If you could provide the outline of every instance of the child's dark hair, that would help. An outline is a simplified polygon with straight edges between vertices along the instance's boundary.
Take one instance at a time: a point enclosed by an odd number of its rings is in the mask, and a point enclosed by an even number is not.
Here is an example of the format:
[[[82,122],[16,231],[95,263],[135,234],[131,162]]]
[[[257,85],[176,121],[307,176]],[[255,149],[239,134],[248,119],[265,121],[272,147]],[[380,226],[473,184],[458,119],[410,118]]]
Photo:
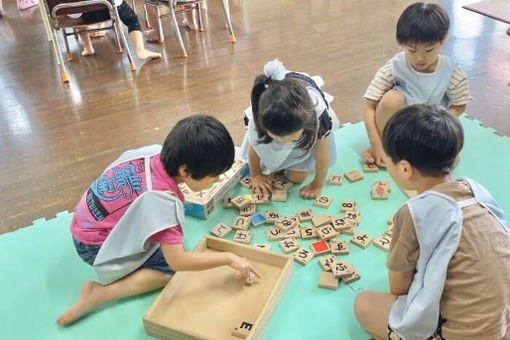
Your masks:
[[[406,160],[424,175],[436,177],[448,174],[452,171],[455,165],[457,156],[462,148],[464,139],[462,127],[457,117],[450,113],[442,106],[421,104],[409,106],[401,110],[391,117],[383,131],[383,148],[394,164],[401,160]]]
[[[440,5],[434,4],[426,4],[422,2],[416,2],[406,8],[400,17],[397,24],[396,37],[399,44],[404,45],[411,43],[437,43],[445,39],[449,29],[449,18],[447,13]]]
[[[307,90],[300,80],[286,77],[284,80],[274,80],[262,74],[256,77],[251,94],[251,103],[255,125],[257,130],[259,139],[264,143],[268,143],[273,140],[267,133],[268,131],[273,134],[279,136],[286,136],[302,129],[304,130],[299,140],[297,146],[305,150],[309,150],[315,143],[317,136],[317,117],[314,108]]]
[[[175,125],[166,138],[161,153],[161,159],[169,176],[177,176],[180,165],[185,165],[190,174],[193,179],[201,179],[207,176],[216,176],[221,174],[227,170],[232,166],[234,158],[234,146],[233,141],[229,133],[223,124],[218,120],[212,116],[197,114],[185,118],[181,120]]]

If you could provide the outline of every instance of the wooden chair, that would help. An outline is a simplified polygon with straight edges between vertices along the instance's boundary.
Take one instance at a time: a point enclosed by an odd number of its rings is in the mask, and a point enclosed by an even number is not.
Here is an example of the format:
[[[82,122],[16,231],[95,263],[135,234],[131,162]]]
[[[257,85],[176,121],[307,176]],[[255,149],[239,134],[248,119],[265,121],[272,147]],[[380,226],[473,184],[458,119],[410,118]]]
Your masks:
[[[183,42],[179,27],[179,24],[176,18],[176,14],[196,10],[198,27],[199,31],[203,31],[202,16],[202,7],[205,0],[144,0],[144,9],[148,6],[155,8],[158,18],[159,32],[163,32],[161,21],[162,18],[170,17],[172,26],[181,49],[181,57],[187,57],[188,55]],[[225,17],[226,26],[229,31],[230,42],[235,43],[236,41],[231,22],[229,7],[229,0],[221,0]],[[169,13],[161,14],[160,9],[163,6],[169,8]]]
[[[122,44],[126,51],[130,66],[131,71],[137,70],[136,69],[129,46],[126,39],[116,7],[112,1],[106,0],[42,0],[40,3],[52,29],[52,43],[60,69],[62,82],[68,82],[69,78],[63,58],[56,31],[61,30],[65,42],[67,61],[73,61],[73,56],[70,52],[67,37],[71,35],[76,36],[76,30],[83,32],[91,32],[101,30],[113,29],[115,35],[116,45],[118,54],[123,52]],[[112,24],[99,29],[88,29],[89,26],[106,21],[86,22],[79,18],[72,18],[67,15],[90,12],[104,9],[106,7],[110,14],[111,20],[107,20]],[[70,28],[70,32],[65,30]]]

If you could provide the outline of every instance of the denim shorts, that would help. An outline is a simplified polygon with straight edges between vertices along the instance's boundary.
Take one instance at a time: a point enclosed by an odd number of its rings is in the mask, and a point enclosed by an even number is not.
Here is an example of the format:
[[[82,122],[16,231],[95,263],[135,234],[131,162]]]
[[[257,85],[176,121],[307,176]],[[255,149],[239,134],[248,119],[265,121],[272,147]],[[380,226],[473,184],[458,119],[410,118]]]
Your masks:
[[[160,247],[157,251],[152,254],[139,268],[146,268],[155,270],[171,275],[172,275],[176,272],[167,264]],[[92,245],[83,243],[73,238],[73,241],[78,254],[85,262],[92,266],[94,261],[101,246],[102,245]]]

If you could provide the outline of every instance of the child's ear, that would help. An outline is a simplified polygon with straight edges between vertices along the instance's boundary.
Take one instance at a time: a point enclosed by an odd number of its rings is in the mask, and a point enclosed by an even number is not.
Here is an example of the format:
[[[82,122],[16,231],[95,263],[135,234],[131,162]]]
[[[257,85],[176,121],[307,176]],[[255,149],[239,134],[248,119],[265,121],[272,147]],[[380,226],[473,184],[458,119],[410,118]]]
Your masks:
[[[414,173],[414,169],[410,163],[406,160],[402,160],[400,161],[399,162],[399,166],[402,174],[405,179],[408,180],[412,177]]]
[[[448,32],[440,42],[440,46],[443,46],[448,36]]]
[[[180,165],[178,169],[178,173],[179,177],[183,178],[187,178],[190,177],[190,174],[186,166],[187,165]]]

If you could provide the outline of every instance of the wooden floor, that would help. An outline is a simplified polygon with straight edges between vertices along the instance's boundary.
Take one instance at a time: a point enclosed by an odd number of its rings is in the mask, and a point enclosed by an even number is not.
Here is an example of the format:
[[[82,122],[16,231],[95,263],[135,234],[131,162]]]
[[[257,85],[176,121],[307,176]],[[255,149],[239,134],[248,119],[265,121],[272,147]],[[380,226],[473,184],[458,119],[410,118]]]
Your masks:
[[[229,43],[219,0],[209,0],[205,19],[206,31],[201,33],[184,31],[183,37],[189,53],[189,58],[180,58],[169,20],[165,23],[165,45],[152,45],[152,49],[162,51],[163,61],[139,64],[136,73],[129,72],[126,60],[116,55],[109,37],[94,41],[96,56],[79,57],[79,47],[72,38],[71,45],[76,60],[69,65],[71,83],[61,84],[52,49],[46,38],[38,8],[19,12],[13,0],[4,0],[5,16],[0,18],[0,170],[0,233],[26,226],[38,218],[50,218],[61,210],[72,210],[85,189],[104,167],[124,150],[162,141],[177,120],[192,113],[203,112],[217,116],[227,125],[238,145],[244,133],[242,121],[243,111],[248,104],[252,82],[266,61],[278,57],[289,69],[322,75],[326,83],[325,89],[335,97],[334,108],[343,122],[356,122],[362,119],[362,95],[377,68],[399,50],[394,38],[396,20],[409,1],[399,0],[231,0],[231,12],[237,43],[233,45]],[[461,8],[467,1],[443,0],[443,4],[451,16],[452,28],[442,53],[452,56],[468,75],[474,100],[467,108],[470,116],[506,135],[510,135],[510,39],[505,33],[507,26]]]

